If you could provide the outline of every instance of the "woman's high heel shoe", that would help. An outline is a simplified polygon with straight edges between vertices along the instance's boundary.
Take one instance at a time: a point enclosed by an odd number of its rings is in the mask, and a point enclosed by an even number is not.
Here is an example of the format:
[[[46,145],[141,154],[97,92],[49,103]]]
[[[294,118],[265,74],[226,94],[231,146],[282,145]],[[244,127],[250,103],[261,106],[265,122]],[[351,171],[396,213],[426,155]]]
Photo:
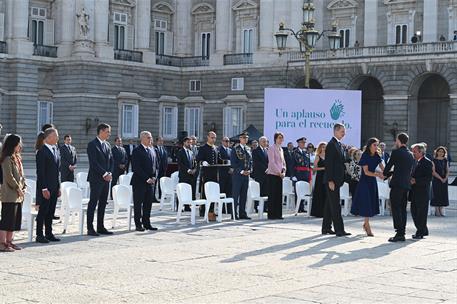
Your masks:
[[[372,237],[374,236],[371,230],[372,229],[368,227],[370,226],[366,226],[368,225],[363,224],[363,228],[366,233],[368,237]]]

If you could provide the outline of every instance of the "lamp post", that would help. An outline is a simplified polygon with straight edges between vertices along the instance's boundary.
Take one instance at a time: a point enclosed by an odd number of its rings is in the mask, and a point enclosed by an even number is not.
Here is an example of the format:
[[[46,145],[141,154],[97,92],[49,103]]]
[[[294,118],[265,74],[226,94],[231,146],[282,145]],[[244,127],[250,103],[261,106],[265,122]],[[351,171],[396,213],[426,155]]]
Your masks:
[[[304,53],[305,61],[305,85],[308,89],[310,85],[310,57],[318,40],[324,36],[325,33],[328,38],[331,50],[336,50],[339,46],[340,36],[337,32],[335,23],[332,24],[332,30],[325,30],[319,33],[314,27],[315,25],[314,13],[315,9],[312,0],[304,0],[303,11],[303,20],[301,29],[297,31],[285,27],[284,23],[280,23],[278,32],[275,35],[277,44],[277,48],[281,51],[286,49],[287,39],[290,33],[296,38],[300,46],[300,52]]]

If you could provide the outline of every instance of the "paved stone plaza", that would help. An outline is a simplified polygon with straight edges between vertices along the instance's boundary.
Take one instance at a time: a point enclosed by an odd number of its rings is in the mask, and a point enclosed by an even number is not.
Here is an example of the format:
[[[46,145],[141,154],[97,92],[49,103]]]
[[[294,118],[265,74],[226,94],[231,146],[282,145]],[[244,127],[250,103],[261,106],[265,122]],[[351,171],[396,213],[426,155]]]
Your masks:
[[[59,244],[45,246],[27,243],[25,231],[17,235],[18,242],[26,247],[22,252],[0,254],[0,303],[233,303],[237,302],[260,303],[457,303],[457,224],[456,209],[450,209],[446,218],[429,217],[430,238],[413,242],[409,237],[414,231],[411,218],[408,223],[408,241],[395,245],[386,241],[392,234],[391,217],[376,217],[372,224],[375,238],[363,237],[361,218],[345,217],[346,230],[354,234],[346,239],[320,235],[320,219],[289,216],[282,222],[262,220],[230,222],[190,225],[187,218],[178,226],[171,212],[158,212],[154,207],[153,222],[161,228],[155,233],[127,232],[125,217],[120,220],[114,236],[91,238],[77,235],[77,220]],[[62,224],[55,224],[56,231],[61,232]]]

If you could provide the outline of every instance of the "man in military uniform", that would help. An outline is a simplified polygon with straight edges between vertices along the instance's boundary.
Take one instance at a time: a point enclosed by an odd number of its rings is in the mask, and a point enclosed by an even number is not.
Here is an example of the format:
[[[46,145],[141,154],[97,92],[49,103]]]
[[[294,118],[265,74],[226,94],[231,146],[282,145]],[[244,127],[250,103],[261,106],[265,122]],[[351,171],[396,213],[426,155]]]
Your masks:
[[[232,193],[235,205],[235,219],[243,219],[250,220],[246,212],[246,206],[247,194],[249,183],[249,176],[252,170],[252,156],[250,150],[246,145],[248,141],[248,134],[244,131],[239,137],[240,143],[232,150],[231,157],[231,167],[233,168],[232,183]],[[239,211],[237,215],[237,207],[239,207]]]
[[[200,165],[201,170],[200,179],[200,192],[203,200],[206,198],[204,191],[204,184],[207,182],[218,182],[218,167],[213,165],[222,164],[222,160],[215,144],[217,136],[215,132],[210,131],[207,136],[207,143],[199,148],[196,160]],[[200,215],[204,217],[204,206],[200,206]],[[213,205],[212,203],[209,212],[213,213]],[[210,217],[215,216],[212,214]]]
[[[299,181],[303,181],[311,183],[312,175],[312,170],[311,165],[310,156],[308,152],[305,147],[306,143],[306,137],[302,137],[297,140],[298,146],[295,150],[293,155],[294,157],[294,161],[295,165],[292,180],[295,182]],[[302,212],[304,211],[303,207],[302,202],[298,212]]]

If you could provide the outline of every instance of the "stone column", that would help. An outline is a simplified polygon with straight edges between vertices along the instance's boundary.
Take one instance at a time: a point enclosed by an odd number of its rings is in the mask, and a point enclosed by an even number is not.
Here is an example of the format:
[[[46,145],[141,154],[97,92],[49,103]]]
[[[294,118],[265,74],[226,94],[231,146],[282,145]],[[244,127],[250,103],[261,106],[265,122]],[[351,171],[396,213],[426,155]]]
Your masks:
[[[193,36],[192,27],[192,17],[191,13],[192,5],[192,1],[176,1],[176,18],[175,22],[176,26],[175,35],[175,56],[193,56],[192,43]]]
[[[95,27],[94,37],[95,43],[95,53],[97,57],[102,57],[110,59],[113,59],[114,53],[113,48],[108,43],[108,30],[110,14],[109,7],[109,0],[96,0],[94,9],[95,13],[94,19]]]
[[[303,5],[303,1],[301,0],[290,0],[290,6],[289,10],[290,14],[290,24],[287,25],[296,31],[302,27],[303,17],[303,11],[302,9]],[[299,44],[297,40],[295,39],[289,39],[288,42],[288,46],[294,48],[299,49]],[[320,30],[323,28],[315,26]]]
[[[155,55],[153,51],[151,51],[150,46],[151,19],[151,0],[144,0],[142,1],[136,1],[136,27],[135,31],[136,35],[135,44],[135,49],[143,53],[143,62],[152,64],[155,63]]]
[[[408,105],[409,95],[383,95],[384,101],[384,139],[387,143],[394,139],[393,135],[391,131],[396,124],[397,131],[397,135],[400,132],[410,132],[413,126],[409,122],[410,115]]]
[[[273,0],[260,0],[260,30],[259,28],[260,34],[260,51],[270,51],[274,48],[276,43],[274,40],[274,34],[277,30],[278,25],[275,25],[272,17],[274,16],[274,4]]]
[[[216,52],[226,53],[230,52],[229,39],[231,31],[230,13],[231,11],[230,0],[217,0],[216,7]]]
[[[455,166],[455,161],[457,158],[457,120],[451,118],[456,117],[457,117],[457,92],[453,94],[449,94],[450,101],[449,114],[449,138],[448,136],[449,149],[451,153],[451,157],[454,161],[454,167],[452,171],[455,173],[457,168]]]
[[[8,30],[7,32],[9,36],[7,40],[8,46],[8,50],[9,54],[15,55],[30,56],[33,54],[33,44],[28,38],[29,9],[29,0],[7,0],[7,12],[12,12],[12,18],[7,18],[8,24],[7,23]]]
[[[364,39],[363,46],[377,46],[378,28],[378,1],[365,1],[364,22]]]
[[[438,41],[438,0],[428,0],[424,2],[423,19],[423,42],[434,42]]]
[[[76,12],[75,0],[58,0],[57,4],[59,14],[57,20],[56,19],[59,28],[58,37],[58,57],[70,57],[72,53],[74,38],[76,17],[75,10]]]

